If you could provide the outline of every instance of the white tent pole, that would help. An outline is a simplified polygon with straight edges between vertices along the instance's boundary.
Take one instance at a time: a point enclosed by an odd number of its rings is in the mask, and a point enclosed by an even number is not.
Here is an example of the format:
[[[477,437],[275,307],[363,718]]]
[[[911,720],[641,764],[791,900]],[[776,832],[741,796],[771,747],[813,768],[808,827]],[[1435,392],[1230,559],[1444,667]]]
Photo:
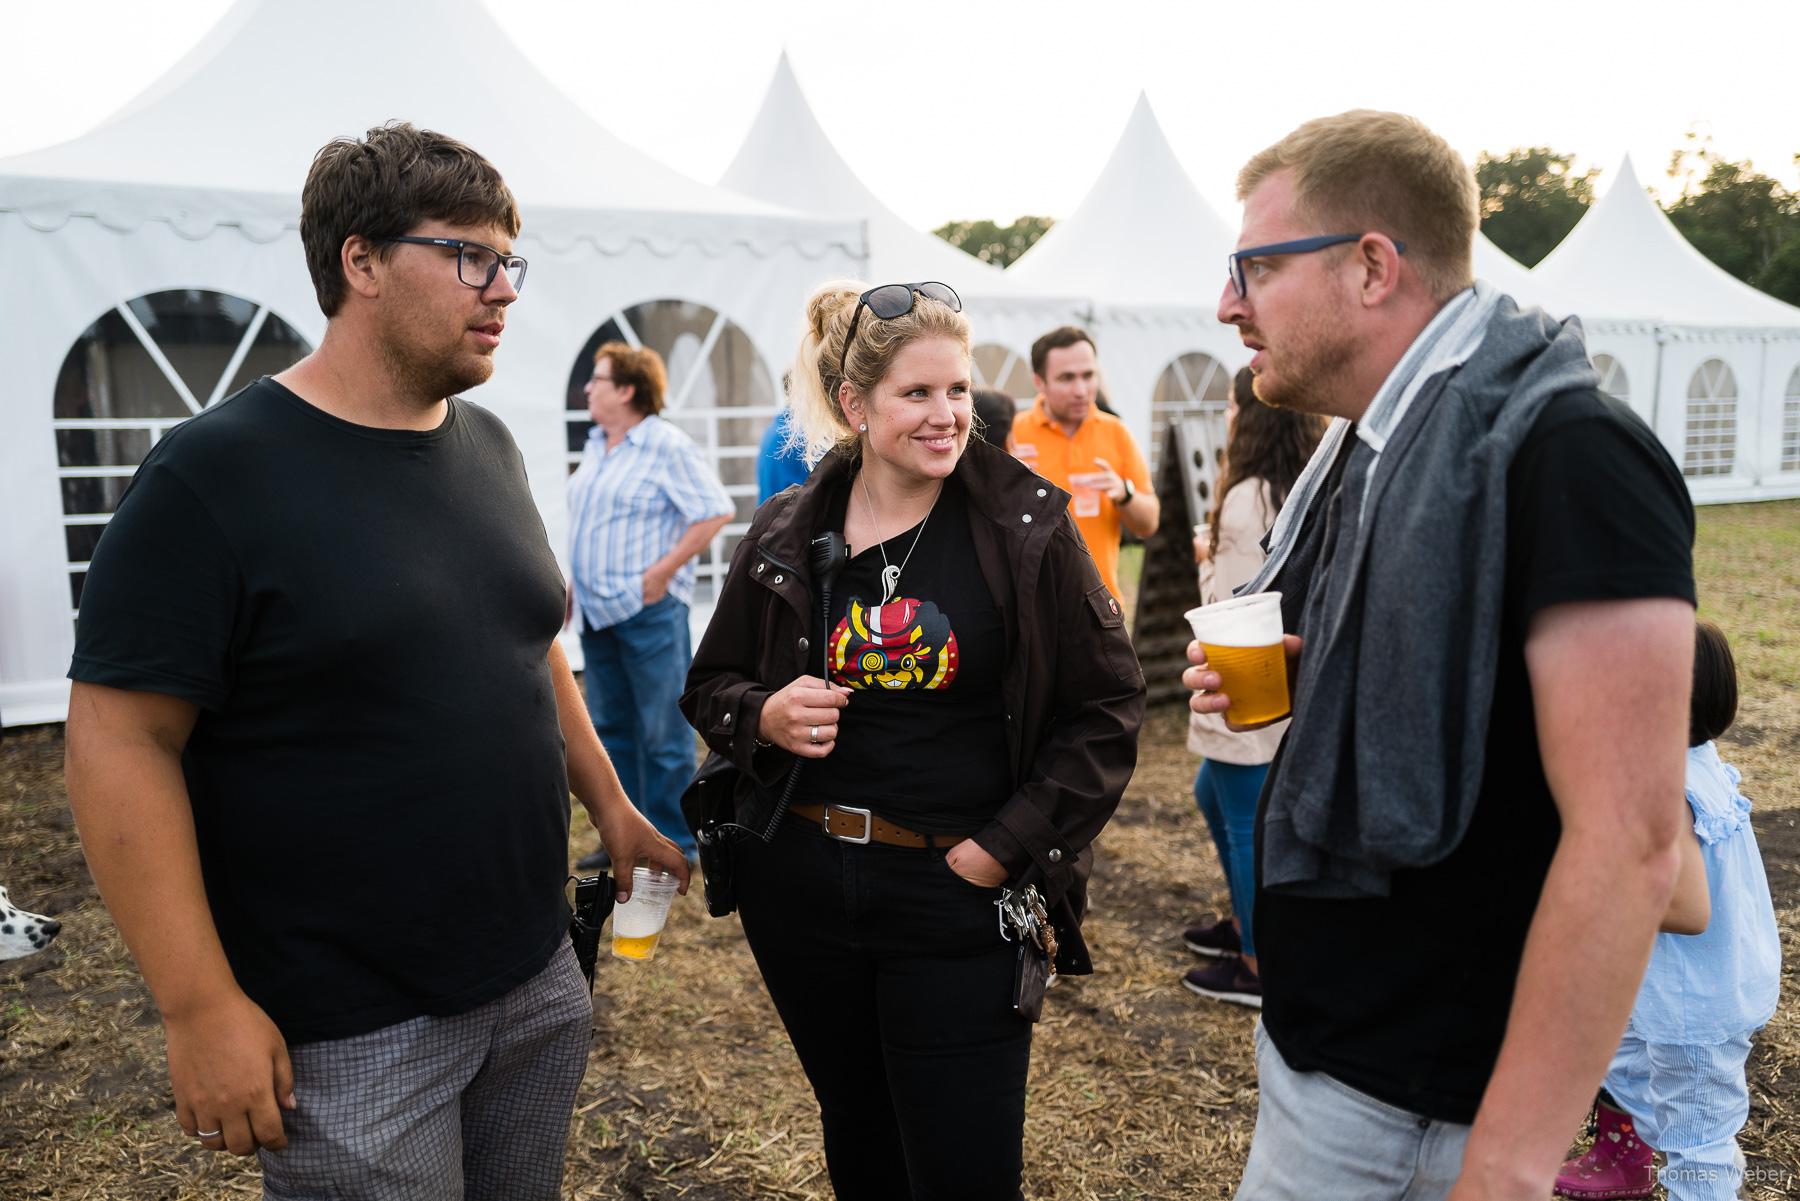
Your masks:
[[[722,312],[715,316],[715,320],[709,329],[699,348],[694,361],[695,365],[689,376],[685,379],[677,393],[667,401],[667,407],[678,410],[693,388],[700,375],[705,369],[711,353],[728,320]]]
[[[629,320],[624,309],[620,309],[613,315],[613,319],[618,325],[624,340],[635,348],[642,348],[642,341]]]
[[[1654,332],[1655,360],[1651,398],[1650,426],[1658,438],[1663,438],[1663,432],[1660,427],[1661,391],[1664,351],[1668,336],[1666,326],[1657,325]],[[1679,447],[1671,451],[1679,459]],[[1665,441],[1665,446],[1671,446],[1671,442]]]
[[[205,403],[208,408],[218,402],[241,366],[267,318],[269,311],[266,306],[259,306]]]
[[[190,411],[196,415],[201,412],[201,407],[190,390],[127,304],[121,303],[114,307],[176,391]]]

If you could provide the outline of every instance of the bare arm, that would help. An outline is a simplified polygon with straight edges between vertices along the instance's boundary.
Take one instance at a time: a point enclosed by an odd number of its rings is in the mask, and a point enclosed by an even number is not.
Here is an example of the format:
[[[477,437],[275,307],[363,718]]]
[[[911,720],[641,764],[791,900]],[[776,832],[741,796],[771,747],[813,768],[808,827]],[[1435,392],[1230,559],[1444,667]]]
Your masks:
[[[284,1040],[264,1012],[241,991],[226,959],[205,894],[191,807],[181,766],[181,755],[197,718],[197,707],[180,698],[74,683],[66,732],[66,776],[69,796],[92,875],[163,1016],[178,1120],[185,1132],[219,1131],[202,1144],[239,1154],[286,1145],[279,1108],[293,1108],[291,1071]]]
[[[686,892],[689,870],[681,849],[661,834],[639,813],[623,791],[620,781],[595,731],[581,693],[560,643],[553,639],[547,658],[557,701],[559,723],[564,739],[570,789],[586,810],[614,864],[614,874],[620,901],[629,897],[632,868],[642,862],[663,868],[680,878],[680,891]]]
[[[1541,1201],[1617,1047],[1645,968],[1654,934],[1673,893],[1686,808],[1682,798],[1694,634],[1692,606],[1670,598],[1551,605],[1532,617],[1525,648],[1544,770],[1561,819],[1561,834],[1526,942],[1504,1043],[1469,1138],[1453,1201],[1506,1197]]]
[[[1661,932],[1688,935],[1703,934],[1710,922],[1710,896],[1709,883],[1698,837],[1690,830],[1676,840],[1680,855],[1680,865],[1673,897],[1660,926]]]
[[[730,520],[733,514],[728,513],[696,522],[689,526],[670,552],[653,564],[645,573],[644,597],[645,603],[655,603],[665,595],[670,581],[680,568],[701,552]]]

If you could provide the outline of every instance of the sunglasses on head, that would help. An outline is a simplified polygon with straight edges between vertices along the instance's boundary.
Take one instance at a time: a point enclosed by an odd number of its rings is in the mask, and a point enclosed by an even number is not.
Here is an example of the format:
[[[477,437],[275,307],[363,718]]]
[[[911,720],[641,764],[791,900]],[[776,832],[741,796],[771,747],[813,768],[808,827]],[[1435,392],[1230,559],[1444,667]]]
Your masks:
[[[916,294],[944,303],[954,312],[962,312],[960,297],[949,285],[935,281],[896,283],[874,287],[861,294],[845,337],[840,357],[838,378],[843,380],[849,346],[853,344],[861,313],[865,307],[877,318],[889,320],[903,316],[914,309]]]

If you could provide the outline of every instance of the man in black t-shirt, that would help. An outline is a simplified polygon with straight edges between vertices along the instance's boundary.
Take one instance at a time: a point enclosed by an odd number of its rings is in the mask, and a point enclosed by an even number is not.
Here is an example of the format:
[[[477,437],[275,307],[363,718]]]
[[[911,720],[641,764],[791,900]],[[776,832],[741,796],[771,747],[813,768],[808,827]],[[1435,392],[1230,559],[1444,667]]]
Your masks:
[[[177,1122],[206,1149],[261,1155],[268,1197],[556,1199],[573,1098],[585,1067],[592,1006],[568,943],[564,892],[571,785],[625,875],[643,859],[687,877],[683,855],[633,810],[604,754],[557,641],[565,589],[511,437],[494,415],[454,394],[485,381],[526,265],[509,250],[520,226],[516,203],[495,169],[466,145],[407,125],[390,125],[322,148],[304,186],[301,236],[327,327],[319,349],[279,376],[260,380],[167,434],[142,464],[93,557],[79,621],[67,735],[69,793],[93,874],[163,1014]]]
[[[1675,876],[1693,634],[1692,512],[1678,471],[1644,423],[1600,392],[1578,330],[1470,282],[1477,195],[1469,170],[1445,143],[1410,117],[1362,111],[1310,122],[1252,159],[1238,178],[1246,216],[1218,313],[1249,345],[1260,399],[1337,417],[1271,534],[1269,563],[1243,591],[1280,590],[1293,667],[1294,719],[1264,787],[1258,825],[1257,941],[1264,984],[1257,1127],[1240,1199],[1542,1197],[1617,1045]],[[1197,712],[1223,712],[1230,701],[1195,643],[1186,679]]]

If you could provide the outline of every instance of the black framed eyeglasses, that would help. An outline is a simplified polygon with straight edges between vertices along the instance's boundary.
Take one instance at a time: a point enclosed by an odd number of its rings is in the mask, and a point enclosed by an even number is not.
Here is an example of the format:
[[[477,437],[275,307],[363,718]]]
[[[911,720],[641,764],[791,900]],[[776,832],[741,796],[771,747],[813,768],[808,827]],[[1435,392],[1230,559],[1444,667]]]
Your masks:
[[[1247,299],[1247,282],[1243,267],[1244,261],[1260,257],[1311,253],[1331,246],[1358,241],[1367,234],[1351,234],[1323,235],[1247,248],[1228,254],[1228,274],[1239,299]],[[1405,254],[1405,243],[1397,240],[1393,242],[1397,253]]]
[[[468,240],[412,235],[385,237],[384,242],[413,244],[451,248],[458,251],[457,268],[460,283],[482,292],[491,286],[498,273],[504,268],[511,288],[516,292],[521,290],[527,267],[527,259],[515,254],[505,254],[490,246]]]
[[[936,281],[884,284],[870,289],[860,295],[841,350],[838,378],[843,380],[849,346],[853,344],[861,313],[865,307],[875,316],[885,321],[908,314],[915,306],[915,295],[922,295],[945,304],[954,312],[962,312],[960,297],[949,285]]]

